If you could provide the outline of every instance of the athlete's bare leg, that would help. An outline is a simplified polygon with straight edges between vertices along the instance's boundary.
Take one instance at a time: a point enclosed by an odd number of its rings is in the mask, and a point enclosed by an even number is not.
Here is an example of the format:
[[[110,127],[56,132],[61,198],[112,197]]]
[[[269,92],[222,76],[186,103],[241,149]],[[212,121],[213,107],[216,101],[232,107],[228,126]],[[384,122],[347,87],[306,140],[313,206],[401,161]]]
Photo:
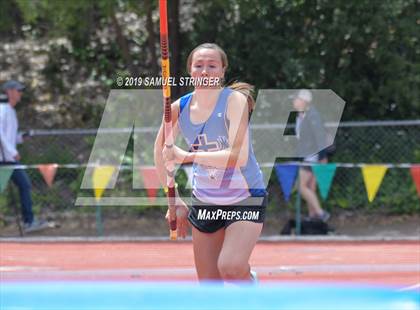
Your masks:
[[[193,245],[195,265],[197,273],[198,278],[200,281],[211,280],[221,280],[222,278],[217,267],[218,258],[222,247],[225,234],[225,230],[222,228],[217,231],[213,233],[205,233],[201,232],[193,226],[192,231]]]

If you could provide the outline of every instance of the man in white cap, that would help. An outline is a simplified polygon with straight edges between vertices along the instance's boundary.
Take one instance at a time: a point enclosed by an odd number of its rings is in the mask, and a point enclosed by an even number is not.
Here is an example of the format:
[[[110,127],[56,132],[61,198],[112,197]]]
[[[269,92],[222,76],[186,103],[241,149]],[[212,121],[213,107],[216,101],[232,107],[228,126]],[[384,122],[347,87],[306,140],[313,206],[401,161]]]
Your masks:
[[[316,109],[311,105],[312,99],[312,93],[308,90],[302,89],[294,96],[293,103],[295,110],[300,111],[296,120],[296,134],[298,138],[298,154],[305,154],[304,162],[310,164],[320,162],[327,163],[327,155],[325,149],[318,153],[311,154],[312,150],[317,149],[324,145],[326,138],[325,128],[322,120]],[[308,207],[309,215],[310,219],[318,219],[326,222],[330,218],[330,214],[322,208],[316,193],[316,180],[310,165],[303,165],[299,171],[299,191],[306,202]]]
[[[18,122],[16,114],[15,107],[21,99],[23,91],[25,87],[22,83],[14,80],[9,80],[2,85],[3,94],[0,99],[0,165],[18,165],[21,157],[17,149],[17,144],[23,141],[22,136],[18,134]],[[30,180],[24,169],[15,169],[10,178],[19,189],[22,217],[24,224],[24,230],[26,233],[43,229],[48,227],[48,223],[44,221],[38,221],[34,219],[32,207],[31,188]]]

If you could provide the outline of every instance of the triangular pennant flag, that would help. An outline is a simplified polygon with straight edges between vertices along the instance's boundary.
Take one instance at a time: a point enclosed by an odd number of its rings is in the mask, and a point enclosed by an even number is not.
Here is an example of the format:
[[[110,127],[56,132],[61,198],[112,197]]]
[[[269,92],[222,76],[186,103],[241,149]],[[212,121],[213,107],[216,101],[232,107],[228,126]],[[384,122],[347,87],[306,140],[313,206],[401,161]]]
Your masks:
[[[193,171],[193,170],[191,165],[185,165],[187,166],[183,166],[183,168],[188,178],[188,182],[186,186],[186,188],[192,188]]]
[[[7,186],[7,184],[13,172],[13,168],[5,167],[0,167],[0,193],[4,191]]]
[[[387,166],[381,165],[367,165],[362,167],[362,172],[365,186],[367,191],[369,203],[373,201],[381,184],[387,170]]]
[[[56,164],[42,164],[37,166],[44,179],[47,185],[50,187],[52,186],[54,180],[58,165]]]
[[[420,165],[413,165],[410,169],[413,180],[416,186],[417,192],[420,198]]]
[[[279,182],[282,189],[285,201],[287,202],[289,201],[293,186],[294,185],[298,169],[298,166],[294,164],[276,164],[275,167],[276,174]]]
[[[328,163],[330,164],[316,164],[312,166],[312,169],[316,178],[321,196],[324,200],[326,200],[334,177],[337,165],[333,163]]]
[[[156,169],[153,165],[148,167],[144,166],[145,167],[140,167],[140,172],[143,178],[144,186],[147,191],[149,200],[152,203],[156,201],[157,190],[161,187],[161,186]]]
[[[95,167],[93,173],[93,180],[92,178],[95,197],[98,201],[102,196],[105,189],[107,188],[109,181],[113,174],[116,168],[113,166],[98,166],[100,167]]]

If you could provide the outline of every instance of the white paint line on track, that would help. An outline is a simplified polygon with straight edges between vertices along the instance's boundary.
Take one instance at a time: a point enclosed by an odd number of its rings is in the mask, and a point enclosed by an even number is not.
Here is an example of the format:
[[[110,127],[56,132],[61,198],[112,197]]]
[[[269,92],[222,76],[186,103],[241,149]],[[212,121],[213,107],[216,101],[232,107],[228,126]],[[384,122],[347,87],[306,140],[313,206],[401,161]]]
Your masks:
[[[158,242],[169,243],[190,243],[192,240],[190,236],[185,239],[180,239],[176,241],[171,241],[166,237],[132,237],[128,236],[106,237],[76,237],[56,236],[52,237],[46,236],[25,236],[24,238],[20,237],[0,237],[0,243],[66,243],[78,243],[117,242],[150,242],[154,243]],[[348,236],[344,235],[328,236],[283,236],[275,235],[273,236],[263,236],[259,238],[259,242],[271,242],[275,243],[288,242],[313,242],[317,243],[322,242],[384,242],[417,242],[420,247],[420,238],[416,236],[386,237],[374,236]]]
[[[45,277],[50,278],[86,277],[127,277],[162,276],[188,276],[195,275],[195,269],[191,267],[175,268],[168,267],[164,268],[146,268],[124,269],[99,269],[77,270],[60,270],[56,268],[44,267],[13,266],[11,267],[0,267],[3,278],[9,278],[13,279],[24,278],[41,278]],[[403,264],[397,265],[393,264],[369,265],[316,265],[288,266],[253,266],[253,269],[261,275],[291,274],[318,273],[332,274],[335,273],[384,273],[401,272],[420,273],[420,266],[417,264]]]
[[[57,271],[58,269],[59,268],[51,267],[43,267],[23,266],[0,266],[0,272],[18,272],[22,271],[27,272],[37,272],[50,271],[54,270]]]
[[[405,291],[420,290],[420,283],[418,283],[413,285],[405,287],[404,287],[398,290],[399,291]]]
[[[344,273],[363,272],[420,272],[420,265],[418,264],[354,264],[332,265],[329,264],[325,265],[307,265],[285,266],[272,266],[266,267],[256,268],[257,271],[260,270],[263,272],[275,272],[279,273],[284,272],[320,272],[325,273],[340,272]]]

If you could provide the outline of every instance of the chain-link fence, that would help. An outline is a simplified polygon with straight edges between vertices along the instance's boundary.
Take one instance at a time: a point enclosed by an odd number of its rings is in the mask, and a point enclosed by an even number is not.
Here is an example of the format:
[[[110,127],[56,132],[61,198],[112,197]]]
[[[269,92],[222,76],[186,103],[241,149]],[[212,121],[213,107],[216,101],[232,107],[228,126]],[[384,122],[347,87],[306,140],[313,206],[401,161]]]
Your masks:
[[[409,170],[410,164],[420,163],[420,120],[411,121],[363,122],[341,123],[335,139],[335,150],[328,160],[339,164],[327,200],[322,202],[323,207],[332,212],[367,210],[375,210],[387,213],[418,213],[420,209],[419,198]],[[51,216],[57,218],[62,222],[73,221],[65,224],[70,229],[63,234],[79,234],[83,235],[96,233],[97,209],[91,206],[82,207],[74,205],[79,194],[92,195],[91,191],[79,190],[96,136],[97,130],[34,130],[31,137],[20,147],[23,163],[28,166],[27,172],[31,179],[35,214],[46,217]],[[149,220],[141,222],[141,218],[160,218],[164,212],[164,207],[137,206],[127,207],[114,206],[102,208],[104,225],[115,226],[116,231],[126,231],[128,226],[124,222],[124,218],[131,219],[136,218],[149,230],[147,235],[160,234],[155,226],[166,227],[163,220],[158,224]],[[105,191],[104,196],[126,196],[147,197],[147,191],[132,189],[133,180],[130,157],[133,152],[133,140],[129,144],[123,163],[129,168],[121,171],[115,189]],[[390,164],[389,169],[380,187],[376,198],[372,203],[368,202],[364,183],[360,167],[362,163],[371,164]],[[268,217],[284,217],[286,213],[293,212],[293,202],[296,198],[296,189],[292,192],[291,202],[286,203],[274,172],[272,172],[268,186],[269,198]],[[0,212],[6,220],[14,218],[14,212],[10,205],[17,203],[18,197],[16,190],[10,185],[0,196]],[[253,127],[253,144],[256,149],[261,141],[266,144],[277,136],[282,135],[274,125],[270,127]],[[35,165],[53,163],[59,164],[52,187],[48,187]],[[188,195],[186,187],[187,177],[180,169],[176,177],[183,194]],[[148,128],[142,133],[152,136],[156,134],[157,128]],[[161,189],[157,195],[165,197]],[[152,152],[152,144],[147,152]],[[266,152],[276,152],[274,148]],[[290,160],[282,158],[278,162]]]
[[[398,213],[420,211],[420,205],[415,186],[410,171],[412,165],[420,162],[420,121],[411,121],[353,122],[340,123],[334,143],[333,151],[328,160],[332,163],[337,163],[337,169],[331,187],[328,198],[323,204],[330,210],[337,208],[346,209],[378,209]],[[382,164],[388,166],[388,170],[379,189],[376,199],[372,203],[368,202],[366,191],[362,175],[361,168],[365,164]],[[273,133],[268,129],[254,130],[254,140],[262,142],[273,139]],[[273,173],[270,180],[270,190],[278,187],[277,180]],[[275,204],[282,206],[284,205],[281,192],[276,190],[277,194],[272,198],[279,197]],[[269,152],[276,153],[275,145]],[[291,159],[278,159],[279,163]]]

